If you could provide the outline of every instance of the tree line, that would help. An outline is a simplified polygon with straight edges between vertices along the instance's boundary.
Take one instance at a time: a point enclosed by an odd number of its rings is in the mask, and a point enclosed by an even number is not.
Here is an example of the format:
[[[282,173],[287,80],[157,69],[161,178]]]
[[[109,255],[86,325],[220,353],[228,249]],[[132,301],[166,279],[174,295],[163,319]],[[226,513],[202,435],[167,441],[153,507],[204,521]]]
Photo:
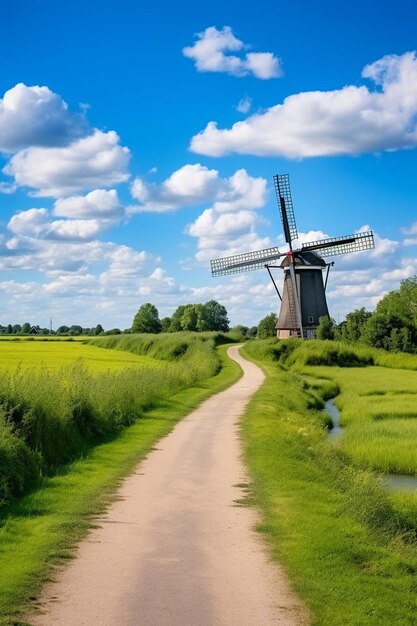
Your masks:
[[[30,324],[29,322],[25,322],[23,325],[17,324],[0,325],[0,334],[11,335],[26,335],[31,333],[43,335],[69,335],[73,336],[82,335],[96,336],[105,332],[109,334],[117,334],[123,332],[119,329],[113,329],[109,331],[105,331],[100,323],[93,327],[83,327],[79,325],[73,325],[69,326],[63,325],[59,326],[56,330],[51,330],[48,328]]]
[[[320,319],[320,323],[317,332],[317,338],[341,340],[352,342],[360,342],[375,347],[396,352],[415,352],[417,348],[417,276],[402,281],[399,289],[389,292],[379,301],[374,312],[365,311],[365,308],[357,309],[347,315],[345,320],[338,325],[333,319],[325,317]]]
[[[178,306],[171,317],[165,317],[160,320],[158,310],[155,305],[148,303],[143,304],[139,309],[134,318],[131,329],[132,333],[154,333],[167,332],[190,331],[198,332],[209,331],[218,331],[227,332],[229,329],[229,321],[225,307],[214,300],[210,300],[204,304],[190,304]]]

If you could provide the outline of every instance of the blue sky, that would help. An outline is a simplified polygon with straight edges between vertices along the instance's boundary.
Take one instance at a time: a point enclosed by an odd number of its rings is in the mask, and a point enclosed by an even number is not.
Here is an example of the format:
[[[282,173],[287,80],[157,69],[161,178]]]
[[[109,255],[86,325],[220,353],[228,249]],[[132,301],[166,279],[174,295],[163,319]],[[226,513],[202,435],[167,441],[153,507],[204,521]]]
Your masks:
[[[210,258],[276,245],[285,248],[271,180],[274,173],[289,173],[300,241],[347,234],[369,225],[377,235],[375,251],[336,257],[328,288],[329,311],[337,320],[358,306],[372,309],[383,294],[398,287],[402,279],[417,275],[416,157],[417,135],[417,71],[415,26],[417,9],[411,0],[395,2],[312,2],[274,3],[261,0],[254,4],[214,2],[200,7],[190,2],[141,4],[125,0],[60,3],[34,0],[3,6],[0,33],[3,59],[0,92],[0,324],[29,321],[47,326],[51,315],[56,327],[62,323],[128,327],[136,310],[147,300],[156,304],[162,316],[169,315],[180,304],[216,299],[226,305],[232,323],[255,324],[266,314],[279,308],[266,272],[260,271],[213,280],[209,267]]]

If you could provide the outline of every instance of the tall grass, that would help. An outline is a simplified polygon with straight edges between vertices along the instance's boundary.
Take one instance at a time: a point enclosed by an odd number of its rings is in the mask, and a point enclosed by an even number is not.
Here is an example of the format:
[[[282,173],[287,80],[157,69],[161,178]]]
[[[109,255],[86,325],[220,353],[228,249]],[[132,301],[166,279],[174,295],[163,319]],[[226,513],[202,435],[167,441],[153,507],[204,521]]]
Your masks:
[[[390,353],[382,349],[373,348],[360,344],[354,345],[342,342],[313,340],[281,340],[271,339],[270,344],[275,346],[273,351],[276,356],[288,366],[295,366],[299,368],[316,365],[325,366],[355,367],[373,365],[387,368],[413,370],[417,370],[417,355],[405,353]],[[251,348],[258,351],[264,348]]]
[[[45,367],[31,371],[24,367],[4,372],[0,379],[0,505],[21,494],[30,487],[43,475],[48,474],[81,455],[92,445],[130,424],[156,403],[182,389],[196,385],[216,374],[219,369],[219,361],[214,349],[215,341],[213,336],[199,339],[184,336],[163,338],[130,336],[120,343],[123,349],[152,356],[144,366],[95,374],[89,371],[83,362],[79,361],[53,372]],[[104,337],[102,343],[107,347],[121,347],[112,337]]]

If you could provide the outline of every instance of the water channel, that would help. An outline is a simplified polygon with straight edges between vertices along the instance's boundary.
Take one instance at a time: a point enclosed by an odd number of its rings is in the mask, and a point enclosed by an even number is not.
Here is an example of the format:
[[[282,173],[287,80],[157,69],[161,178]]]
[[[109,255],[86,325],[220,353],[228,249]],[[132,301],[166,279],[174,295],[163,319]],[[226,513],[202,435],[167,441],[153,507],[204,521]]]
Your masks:
[[[391,491],[400,491],[417,492],[417,476],[401,474],[380,474],[381,482]],[[327,412],[331,419],[333,427],[329,430],[328,435],[330,439],[336,439],[342,435],[344,429],[340,424],[340,411],[336,406],[333,398],[326,401],[324,409]]]

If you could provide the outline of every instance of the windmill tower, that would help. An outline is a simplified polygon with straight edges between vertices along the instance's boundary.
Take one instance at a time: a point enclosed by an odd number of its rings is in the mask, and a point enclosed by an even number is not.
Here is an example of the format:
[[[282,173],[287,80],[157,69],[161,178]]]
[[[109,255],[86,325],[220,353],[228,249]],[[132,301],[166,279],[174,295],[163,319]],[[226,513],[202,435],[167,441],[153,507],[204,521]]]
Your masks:
[[[299,248],[293,249],[293,241],[299,238],[295,220],[288,174],[274,176],[274,182],[285,239],[289,247],[288,253],[281,253],[277,247],[222,258],[211,261],[212,276],[226,275],[263,268],[267,269],[281,302],[281,306],[276,328],[278,337],[283,338],[293,337],[314,338],[320,317],[329,315],[325,294],[330,266],[335,262],[328,263],[322,258],[374,248],[374,239],[371,231],[306,243]],[[284,272],[284,283],[281,297],[271,270],[280,267]],[[284,256],[280,265],[275,264]],[[327,273],[323,281],[323,272]]]

